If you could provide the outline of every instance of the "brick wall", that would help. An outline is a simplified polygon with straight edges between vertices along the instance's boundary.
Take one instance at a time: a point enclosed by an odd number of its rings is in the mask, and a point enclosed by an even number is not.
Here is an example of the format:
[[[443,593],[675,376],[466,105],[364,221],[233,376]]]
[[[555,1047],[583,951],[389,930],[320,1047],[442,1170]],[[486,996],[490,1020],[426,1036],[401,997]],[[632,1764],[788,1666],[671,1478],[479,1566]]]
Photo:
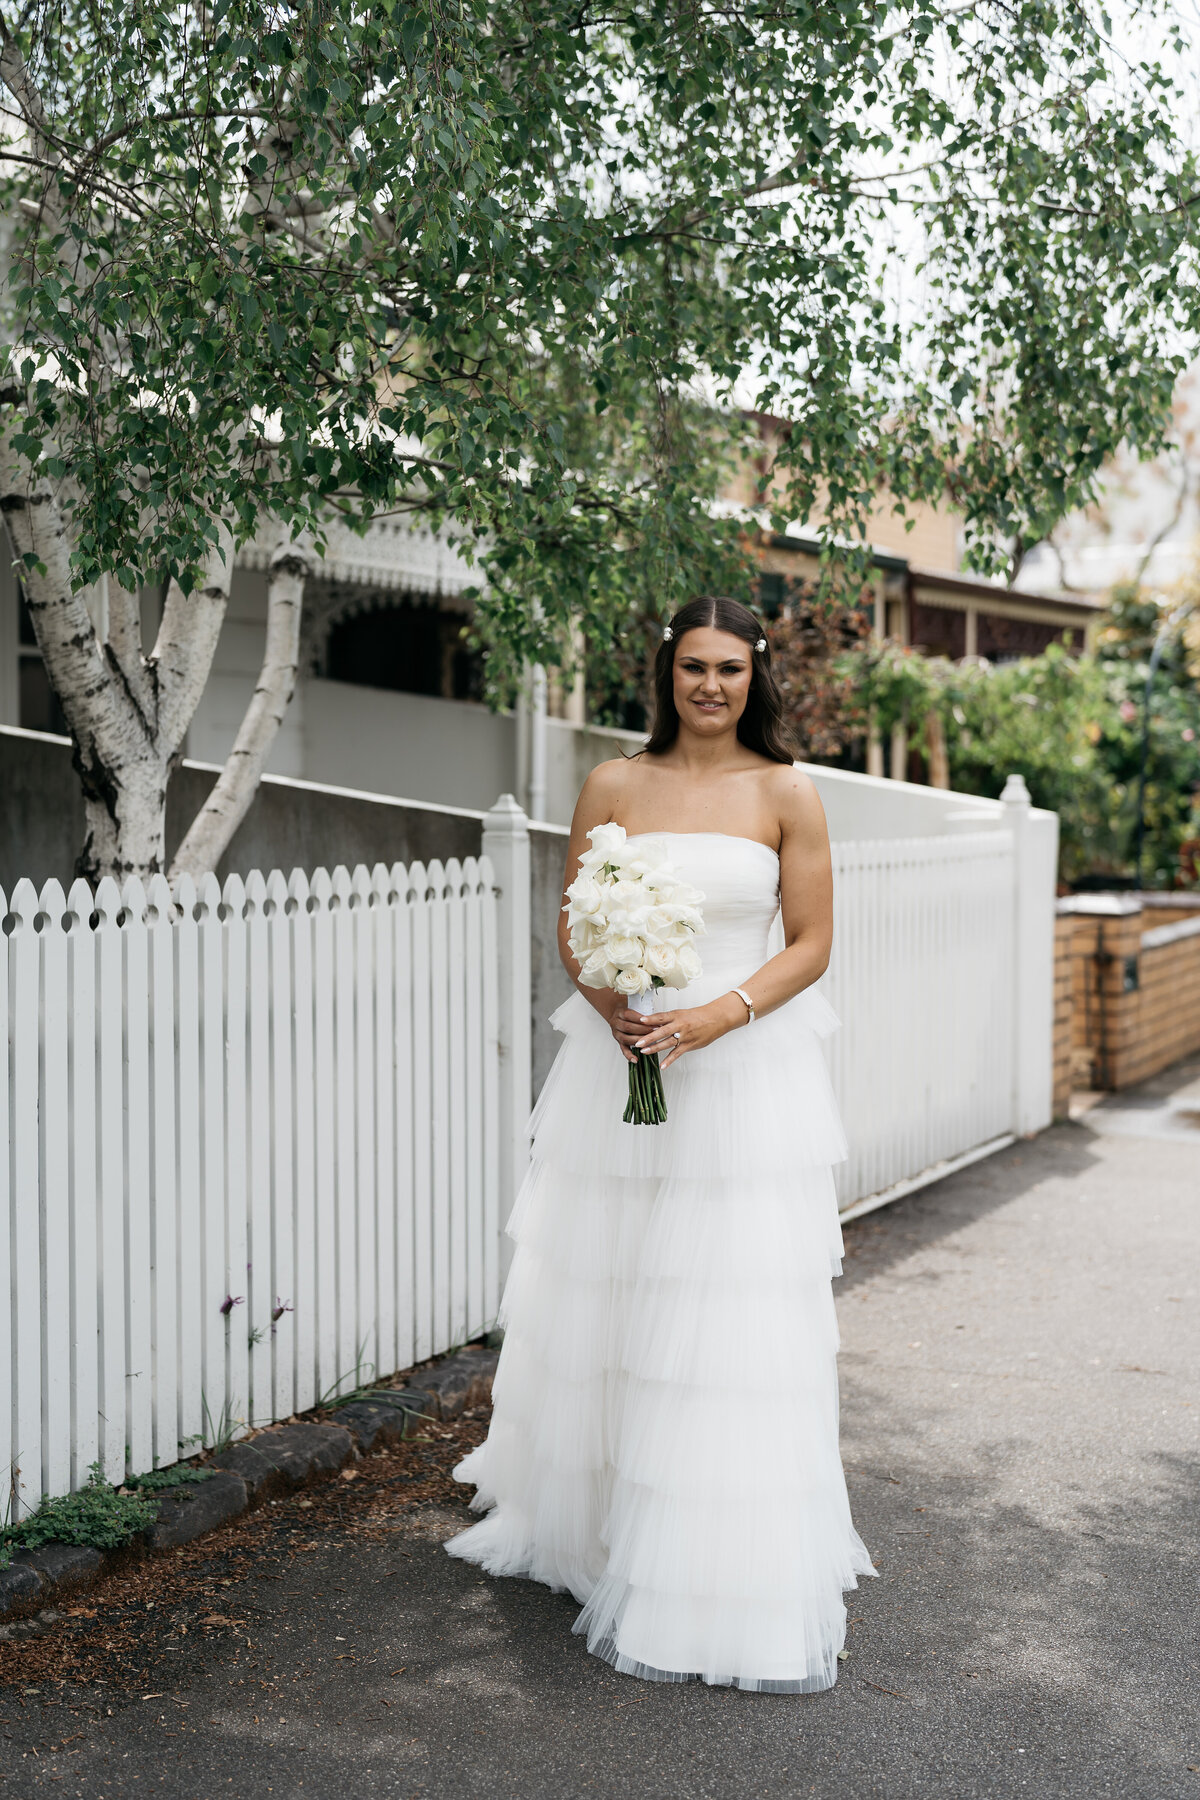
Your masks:
[[[1200,896],[1108,896],[1077,897],[1060,905],[1056,939],[1055,1012],[1055,1111],[1062,1113],[1062,1090],[1128,1088],[1200,1049]]]
[[[1074,953],[1074,919],[1068,916],[1056,918],[1054,966],[1053,1065],[1053,1114],[1056,1119],[1068,1114],[1070,1096],[1076,1084],[1073,1078],[1073,1025],[1075,974]]]

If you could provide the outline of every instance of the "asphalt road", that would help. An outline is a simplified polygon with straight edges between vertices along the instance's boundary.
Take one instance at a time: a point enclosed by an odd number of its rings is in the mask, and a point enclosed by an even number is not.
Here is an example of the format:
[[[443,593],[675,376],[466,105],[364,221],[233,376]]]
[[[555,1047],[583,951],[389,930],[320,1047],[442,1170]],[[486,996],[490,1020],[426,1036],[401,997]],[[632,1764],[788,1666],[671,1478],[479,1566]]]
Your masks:
[[[844,1456],[856,1518],[881,1572],[851,1600],[850,1656],[832,1694],[795,1698],[637,1683],[592,1660],[570,1629],[574,1606],[528,1583],[489,1581],[439,1550],[461,1515],[439,1502],[366,1541],[323,1525],[302,1564],[255,1565],[221,1588],[222,1617],[254,1621],[242,1634],[216,1626],[176,1634],[149,1673],[153,1691],[11,1686],[0,1695],[5,1794],[132,1795],[471,1800],[772,1800],[781,1796],[1157,1800],[1200,1795],[1200,1671],[1197,1542],[1200,1507],[1200,1063],[847,1228],[851,1252],[841,1290]]]

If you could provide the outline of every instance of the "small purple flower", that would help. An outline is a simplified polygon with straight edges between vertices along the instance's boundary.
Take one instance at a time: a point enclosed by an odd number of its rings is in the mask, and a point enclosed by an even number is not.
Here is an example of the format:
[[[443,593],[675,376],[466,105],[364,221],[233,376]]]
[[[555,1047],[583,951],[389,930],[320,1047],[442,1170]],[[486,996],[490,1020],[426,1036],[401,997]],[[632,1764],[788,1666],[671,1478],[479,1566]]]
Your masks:
[[[243,1304],[244,1298],[243,1296],[234,1297],[228,1294],[218,1310],[222,1316],[228,1316],[234,1307],[238,1305]]]

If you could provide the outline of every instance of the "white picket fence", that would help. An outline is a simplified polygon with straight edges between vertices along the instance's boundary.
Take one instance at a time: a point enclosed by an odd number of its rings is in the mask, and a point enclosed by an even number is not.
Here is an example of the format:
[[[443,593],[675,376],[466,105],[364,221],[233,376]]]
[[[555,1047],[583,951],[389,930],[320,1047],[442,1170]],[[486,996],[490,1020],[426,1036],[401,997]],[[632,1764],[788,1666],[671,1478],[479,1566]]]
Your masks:
[[[0,1330],[0,1469],[12,1469],[10,1517],[85,1481],[94,1462],[112,1480],[170,1462],[243,1424],[275,1421],[476,1336],[496,1319],[502,1270],[501,1231],[526,1164],[531,1062],[531,856],[526,818],[507,795],[484,817],[481,859],[192,883],[60,888],[20,882],[0,910],[0,1292],[12,1294],[8,1331]],[[986,824],[950,835],[835,844],[835,949],[827,987],[844,1026],[831,1045],[833,1075],[852,1150],[838,1184],[845,1213],[876,1205],[1049,1121],[1055,821],[1031,812],[1023,784],[1013,781]],[[544,868],[538,910],[552,917],[561,889]]]
[[[485,1329],[497,1313],[500,1207],[506,1164],[501,1138],[496,877],[487,859],[215,881],[129,884],[19,886],[0,905],[6,933],[0,961],[0,1259],[0,1291],[12,1294],[10,1329],[0,1333],[0,1468],[12,1468],[11,1517],[84,1481],[96,1461],[110,1480],[177,1460],[181,1446],[212,1443],[236,1421],[264,1423],[436,1353]]]
[[[836,1172],[843,1210],[1013,1131],[1015,838],[1009,830],[833,846],[836,931],[826,990],[843,1023],[830,1045],[831,1072],[851,1147],[848,1161]]]

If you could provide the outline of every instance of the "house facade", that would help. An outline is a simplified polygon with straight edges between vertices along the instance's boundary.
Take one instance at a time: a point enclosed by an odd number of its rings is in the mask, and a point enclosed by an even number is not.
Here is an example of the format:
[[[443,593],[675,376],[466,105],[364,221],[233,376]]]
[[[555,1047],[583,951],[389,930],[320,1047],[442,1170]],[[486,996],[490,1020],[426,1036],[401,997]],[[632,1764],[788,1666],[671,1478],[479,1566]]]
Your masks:
[[[525,706],[496,714],[481,701],[482,665],[463,637],[479,575],[444,537],[420,524],[381,518],[360,535],[335,525],[324,558],[306,584],[299,681],[269,758],[267,771],[362,792],[392,794],[434,805],[486,810],[501,792],[514,792],[534,817],[567,823],[580,785],[595,763],[642,743],[639,734],[589,727],[584,716],[582,688],[537,681]],[[212,673],[188,733],[183,754],[200,763],[223,764],[254,689],[264,649],[268,550],[252,542],[239,554]],[[66,731],[10,563],[0,557],[0,724],[53,733]],[[143,641],[153,642],[160,602],[150,593],[143,597]]]
[[[463,636],[479,574],[453,544],[422,522],[384,517],[360,535],[334,523],[324,559],[306,585],[300,681],[269,759],[268,771],[370,793],[398,794],[435,805],[487,809],[500,792],[513,792],[533,817],[566,824],[585,774],[599,761],[638,747],[641,734],[588,723],[582,681],[567,689],[535,674],[529,697],[514,713],[495,713],[482,702],[482,664]],[[882,509],[873,522],[872,561],[876,631],[931,654],[1001,660],[1039,653],[1056,640],[1084,649],[1103,606],[1096,598],[1014,590],[954,571],[960,550],[954,516],[929,507],[916,513],[912,532]],[[209,682],[188,733],[185,755],[203,763],[223,763],[256,683],[263,649],[268,550],[252,542],[238,556],[227,614]],[[59,733],[63,727],[12,569],[0,558],[0,723]],[[762,532],[758,546],[764,602],[789,581],[816,577],[820,545],[804,531]],[[159,601],[144,596],[143,638],[153,641]],[[893,773],[908,770],[903,756],[892,756]]]

